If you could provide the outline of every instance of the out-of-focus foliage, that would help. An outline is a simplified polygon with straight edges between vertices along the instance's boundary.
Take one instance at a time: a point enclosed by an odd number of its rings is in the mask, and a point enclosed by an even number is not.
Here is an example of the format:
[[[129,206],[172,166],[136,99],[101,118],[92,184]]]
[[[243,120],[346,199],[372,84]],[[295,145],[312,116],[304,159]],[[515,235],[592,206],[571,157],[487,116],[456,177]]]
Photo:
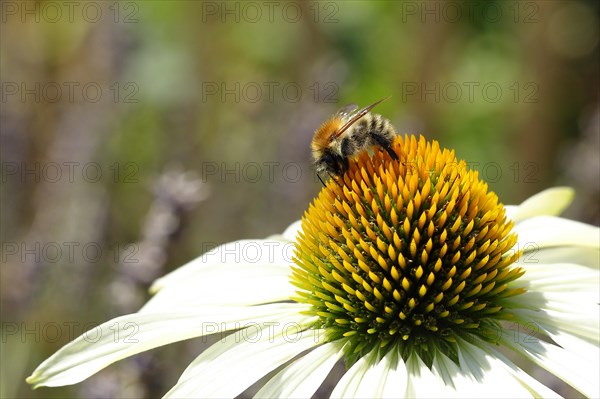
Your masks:
[[[1,128],[2,338],[1,397],[95,396],[155,397],[167,391],[205,342],[184,342],[121,362],[76,387],[33,391],[23,382],[34,366],[75,336],[114,316],[137,310],[146,299],[149,282],[224,241],[275,234],[300,217],[321,186],[311,169],[309,145],[315,127],[342,106],[354,102],[364,106],[389,95],[393,96],[375,109],[390,119],[400,133],[414,132],[439,141],[472,164],[506,203],[517,203],[545,187],[562,184],[576,187],[578,198],[568,215],[598,225],[599,166],[599,8],[597,2],[429,2],[254,2],[128,1],[116,2],[6,1],[1,3]]]

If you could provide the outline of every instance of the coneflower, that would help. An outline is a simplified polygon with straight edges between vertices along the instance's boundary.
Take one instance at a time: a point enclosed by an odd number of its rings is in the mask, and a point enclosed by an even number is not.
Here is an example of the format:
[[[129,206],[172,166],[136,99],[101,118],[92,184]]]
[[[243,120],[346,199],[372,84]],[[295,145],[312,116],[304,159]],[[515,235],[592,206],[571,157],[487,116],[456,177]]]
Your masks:
[[[363,152],[338,181],[330,180],[300,221],[292,225],[282,236],[225,244],[157,281],[151,290],[157,293],[139,312],[108,321],[95,332],[96,342],[87,342],[85,333],[42,363],[26,381],[38,387],[77,383],[117,360],[152,348],[188,338],[227,331],[233,332],[206,350],[193,361],[166,397],[235,397],[269,373],[278,370],[257,393],[257,397],[311,397],[340,358],[344,359],[348,370],[335,387],[331,397],[538,397],[559,396],[502,355],[508,350],[541,366],[590,398],[599,395],[599,228],[556,217],[571,201],[572,191],[566,188],[550,189],[517,206],[504,206],[482,180],[450,151],[420,137],[396,137],[392,147],[399,159],[392,159],[385,151]],[[114,341],[115,324],[123,329],[134,324],[136,331],[130,340]],[[230,257],[252,247],[253,257]]]

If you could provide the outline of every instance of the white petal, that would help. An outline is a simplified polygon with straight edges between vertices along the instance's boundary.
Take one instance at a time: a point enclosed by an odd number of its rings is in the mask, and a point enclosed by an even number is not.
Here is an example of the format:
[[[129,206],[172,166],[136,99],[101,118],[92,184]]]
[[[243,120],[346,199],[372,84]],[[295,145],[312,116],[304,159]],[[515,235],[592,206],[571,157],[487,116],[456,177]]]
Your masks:
[[[481,385],[484,379],[488,370],[483,370],[482,364],[478,362],[465,364],[464,356],[461,355],[461,364],[458,365],[445,355],[441,353],[436,353],[432,366],[432,372],[444,381],[448,390],[444,396],[448,398],[472,398],[489,397],[493,396],[493,392],[498,394],[498,388],[491,384],[486,387]],[[508,395],[500,395],[503,397],[511,397]],[[472,371],[475,371],[476,375],[472,375]]]
[[[600,269],[600,249],[585,247],[564,246],[547,248],[540,248],[536,245],[532,244],[525,248],[520,248],[525,250],[524,254],[514,263],[518,265],[540,264],[567,263],[583,265],[595,269]]]
[[[406,397],[411,398],[439,398],[446,397],[448,393],[454,391],[453,388],[445,386],[442,379],[432,373],[432,372],[419,357],[419,356],[413,353],[407,358],[406,366],[408,377],[408,383]]]
[[[271,265],[280,267],[286,269],[293,263],[294,244],[289,242],[274,240],[239,240],[241,241],[230,242],[214,248],[197,258],[154,282],[149,291],[153,293],[169,285],[177,286],[180,282],[201,278],[206,268],[218,266],[225,269],[231,265],[239,267],[242,265],[249,265],[256,268]]]
[[[257,265],[245,263],[236,264],[219,265],[204,267],[185,280],[181,280],[174,284],[169,284],[160,291],[144,305],[140,312],[156,312],[170,309],[183,305],[252,305],[287,300],[294,294],[295,289],[289,281],[290,269],[273,264],[261,264]]]
[[[581,362],[586,363],[588,367],[592,367],[598,370],[600,366],[600,349],[598,346],[598,337],[596,337],[596,342],[592,343],[587,340],[581,338],[561,331],[554,332],[553,330],[547,333],[553,341],[554,341],[564,349],[572,353],[575,353],[577,357],[581,359]],[[600,372],[595,374],[600,375]]]
[[[302,308],[296,304],[273,304],[253,307],[215,307],[199,310],[194,308],[178,309],[163,313],[145,314],[131,314],[113,319],[89,331],[63,347],[40,365],[26,381],[37,386],[57,386],[74,384],[83,380],[116,361],[156,347],[191,338],[239,328],[241,323],[255,322],[256,323],[277,320],[286,315],[292,314],[297,315]]]
[[[396,352],[390,351],[386,355],[382,361],[383,364],[384,360],[388,369],[387,377],[384,384],[381,397],[386,398],[396,398],[403,397],[406,393],[408,389],[409,377],[406,365]]]
[[[488,345],[485,350],[489,352],[494,357],[498,359],[497,365],[504,368],[512,375],[536,398],[560,398],[561,396],[545,385],[532,377],[495,349],[492,345]]]
[[[194,360],[185,371],[177,383],[165,396],[175,398],[199,397],[206,398],[214,398],[235,397],[261,378],[284,363],[306,350],[320,344],[323,336],[317,330],[310,330],[298,331],[301,319],[296,322],[289,320],[282,320],[264,329],[253,328],[241,330],[226,337],[225,342],[216,343]]]
[[[598,318],[599,307],[596,303],[581,304],[577,297],[573,298],[566,293],[559,295],[548,293],[527,293],[522,295],[523,304],[533,309],[512,309],[517,319],[530,334],[537,334],[541,329],[550,334],[565,332],[581,338],[598,345],[600,334],[600,322]]]
[[[525,388],[503,367],[496,364],[498,361],[482,350],[475,350],[471,345],[461,340],[458,346],[458,353],[460,366],[456,365],[453,361],[444,355],[439,353],[434,357],[433,372],[444,380],[448,386],[448,391],[444,397],[461,398],[483,398],[532,397],[531,393]]]
[[[600,248],[600,229],[594,226],[562,218],[550,216],[540,216],[525,220],[514,227],[514,231],[518,233],[518,240],[514,247],[518,250],[533,246],[536,248],[541,248],[559,246],[574,246],[596,248]]]
[[[596,397],[600,389],[597,371],[599,367],[591,367],[574,353],[552,344],[539,340],[535,339],[531,336],[514,331],[502,331],[502,343],[517,352],[533,361],[539,366],[550,372],[588,397]]]
[[[518,205],[505,205],[505,214],[508,219],[516,220],[514,218],[514,216],[518,210]]]
[[[357,398],[394,398],[403,397],[406,391],[407,381],[406,370],[403,360],[399,360],[396,352],[392,351],[387,353],[380,361],[373,360],[365,373],[359,386],[354,395]]]
[[[571,203],[574,197],[574,189],[567,187],[557,187],[553,188],[547,189],[529,198],[519,205],[514,213],[512,213],[511,217],[514,221],[518,222],[522,220],[536,216],[546,215],[551,216],[560,215]]]
[[[299,359],[295,360],[270,379],[255,395],[256,398],[310,398],[320,386],[336,363],[343,355],[339,342],[330,342],[318,347]]]
[[[397,352],[393,351],[388,352],[382,359],[378,360],[378,348],[375,348],[368,354],[359,359],[344,375],[334,389],[331,395],[332,398],[342,397],[343,398],[397,398],[404,397],[407,389],[407,372],[403,360],[398,358]]]
[[[301,228],[301,220],[298,220],[291,224],[283,233],[283,237],[284,237],[290,241],[295,242],[297,237],[297,235]]]
[[[474,397],[497,397],[502,398],[511,397],[518,398],[540,396],[533,387],[537,387],[540,391],[553,396],[558,396],[549,389],[544,389],[543,385],[538,383],[530,377],[525,377],[521,371],[511,362],[505,362],[506,358],[496,356],[493,350],[486,350],[459,339],[458,346],[459,361],[463,369],[467,368],[470,369],[477,382],[471,385],[467,383],[465,389],[461,389],[457,384],[457,391],[469,397],[471,393]],[[523,383],[527,380],[531,385]],[[481,345],[489,346],[482,342]],[[516,378],[518,374],[522,378]]]
[[[600,349],[598,345],[598,336],[596,336],[596,342],[592,343],[573,335],[562,332],[555,333],[549,333],[550,337],[563,348],[569,352],[575,354],[575,357],[579,359],[580,363],[591,369],[589,374],[600,376]]]
[[[526,265],[527,272],[518,280],[512,284],[516,287],[523,287],[527,290],[524,294],[504,300],[513,308],[513,312],[519,322],[523,324],[529,332],[534,333],[538,331],[540,327],[549,332],[564,331],[597,343],[600,333],[600,322],[598,316],[600,297],[599,289],[600,281],[598,272],[584,266],[567,264],[551,264],[549,265]]]
[[[432,365],[432,372],[443,384],[448,390],[444,397],[456,397],[455,377],[463,373],[461,368],[449,358],[442,353],[437,353],[434,357]]]
[[[595,312],[578,312],[574,314],[568,311],[558,311],[546,309],[541,310],[521,309],[513,309],[512,311],[515,316],[515,320],[521,324],[521,330],[533,337],[540,332],[548,333],[565,332],[592,342],[598,343],[598,322],[594,317],[589,316]],[[598,306],[592,309],[597,312]],[[528,299],[523,294],[524,300]],[[527,301],[526,305],[531,305]],[[538,301],[531,301],[534,303]]]
[[[477,392],[477,388],[479,384],[475,379],[470,376],[468,370],[465,370],[449,358],[441,353],[436,353],[432,366],[432,371],[445,385],[447,390],[443,396],[446,398],[468,398],[473,397],[473,395],[481,397],[488,397],[490,393],[485,393]]]
[[[375,361],[377,356],[377,350],[373,350],[368,354],[362,357],[351,366],[336,385],[330,397],[331,398],[359,398],[358,392],[362,384],[362,379]],[[374,396],[365,396],[369,398]]]
[[[582,265],[566,263],[542,264],[529,263],[523,265],[526,271],[524,275],[518,280],[521,283],[526,283],[527,289],[538,290],[544,292],[551,290],[556,292],[573,291],[573,285],[583,290],[593,292],[598,292],[600,285],[600,275],[597,270]]]

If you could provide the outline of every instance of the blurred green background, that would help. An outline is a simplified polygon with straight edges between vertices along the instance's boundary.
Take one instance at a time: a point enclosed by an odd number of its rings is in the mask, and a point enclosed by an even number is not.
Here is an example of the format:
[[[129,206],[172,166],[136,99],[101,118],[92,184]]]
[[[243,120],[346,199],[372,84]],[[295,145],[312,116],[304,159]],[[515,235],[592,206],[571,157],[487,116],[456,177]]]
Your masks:
[[[351,102],[363,106],[390,95],[376,110],[390,119],[398,131],[420,133],[452,149],[479,171],[504,203],[516,203],[549,186],[568,185],[577,189],[577,198],[567,216],[597,225],[599,221],[599,3],[576,1],[475,2],[391,1],[255,2],[131,1],[61,2],[3,1],[1,5],[1,154],[2,160],[1,211],[2,256],[1,275],[1,397],[155,397],[166,392],[206,342],[183,342],[123,361],[72,387],[32,390],[23,382],[37,364],[76,336],[109,318],[136,311],[147,298],[149,282],[221,243],[243,238],[260,238],[280,232],[300,216],[321,187],[310,164],[309,145],[313,131],[336,110]]]

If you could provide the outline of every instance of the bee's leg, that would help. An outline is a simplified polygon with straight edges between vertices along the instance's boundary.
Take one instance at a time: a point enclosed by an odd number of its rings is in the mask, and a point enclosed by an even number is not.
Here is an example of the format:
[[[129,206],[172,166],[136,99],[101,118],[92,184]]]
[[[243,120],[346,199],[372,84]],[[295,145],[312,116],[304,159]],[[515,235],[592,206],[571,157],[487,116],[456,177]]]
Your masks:
[[[335,167],[333,171],[335,175],[340,175],[346,172],[349,168],[349,159],[348,161],[349,156],[345,153],[349,148],[346,139],[342,143],[342,155],[335,154],[334,158],[335,160]]]
[[[343,174],[348,170],[349,166],[348,160],[341,156],[335,153],[334,158],[335,161],[328,173],[331,179],[333,180],[341,187],[343,186],[338,179],[341,179],[343,183]]]
[[[343,172],[347,171],[349,168],[349,159],[355,152],[355,146],[353,142],[348,138],[344,138],[341,144],[341,157],[339,157],[339,161]]]
[[[354,145],[348,138],[344,138],[341,144],[341,156],[338,156],[338,163],[341,173],[339,174],[340,178],[345,172],[349,170],[350,166],[349,158],[353,155],[355,150]]]
[[[346,159],[351,156],[354,152],[354,146],[352,142],[347,138],[344,138],[341,143],[341,149],[342,159]]]
[[[378,133],[372,132],[371,131],[370,135],[375,143],[387,151],[390,156],[393,160],[397,160],[399,159],[397,155],[392,148],[391,144],[392,140],[386,136],[383,135]]]
[[[347,157],[344,158],[342,157],[339,158],[339,164],[340,172],[334,179],[339,186],[342,187],[343,185],[343,176],[345,172],[349,170],[349,161]],[[342,179],[342,183],[339,182],[338,179]]]
[[[325,188],[326,185],[318,173],[317,172],[317,176],[320,181]]]
[[[332,175],[332,174],[328,172],[330,179],[331,179],[337,183],[339,187],[343,187],[343,183],[342,185],[338,180],[338,178],[341,178],[341,175],[339,176]]]
[[[349,162],[349,158],[344,158],[342,159],[341,170],[344,172],[348,171],[350,166]]]

